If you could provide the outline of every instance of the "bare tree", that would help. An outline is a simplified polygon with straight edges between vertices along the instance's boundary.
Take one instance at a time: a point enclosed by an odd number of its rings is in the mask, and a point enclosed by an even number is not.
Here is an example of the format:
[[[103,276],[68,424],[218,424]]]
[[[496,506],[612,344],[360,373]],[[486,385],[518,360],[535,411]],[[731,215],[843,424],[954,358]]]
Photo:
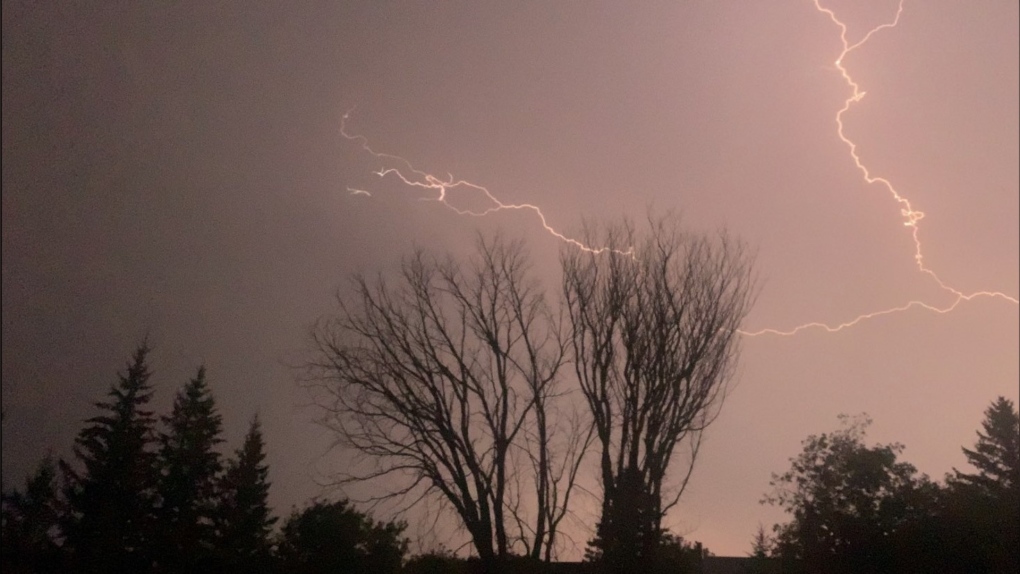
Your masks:
[[[591,440],[587,424],[571,425],[581,433],[564,433],[552,419],[559,422],[557,382],[567,353],[559,316],[548,306],[521,244],[498,237],[478,240],[477,255],[462,265],[449,257],[441,259],[419,251],[403,263],[398,281],[391,285],[381,276],[373,282],[360,275],[354,277],[352,298],[340,298],[337,316],[319,323],[314,332],[317,359],[311,365],[309,383],[322,391],[325,421],[346,446],[362,454],[369,470],[340,477],[341,482],[363,482],[389,477],[404,481],[381,496],[408,496],[412,504],[426,496],[437,496],[455,511],[482,560],[493,561],[523,550],[532,556],[550,558],[584,449]]]
[[[564,298],[569,314],[574,362],[581,389],[592,414],[600,451],[599,465],[603,490],[602,516],[591,552],[609,562],[631,563],[654,552],[661,539],[661,519],[678,502],[692,472],[704,430],[717,415],[738,354],[738,328],[753,299],[752,261],[743,246],[724,235],[708,236],[683,232],[675,215],[657,219],[650,218],[650,232],[640,236],[628,222],[587,232],[587,243],[605,248],[598,252],[568,249],[562,252]],[[682,474],[678,482],[664,480],[672,467]],[[684,463],[674,462],[675,451],[688,455]]]

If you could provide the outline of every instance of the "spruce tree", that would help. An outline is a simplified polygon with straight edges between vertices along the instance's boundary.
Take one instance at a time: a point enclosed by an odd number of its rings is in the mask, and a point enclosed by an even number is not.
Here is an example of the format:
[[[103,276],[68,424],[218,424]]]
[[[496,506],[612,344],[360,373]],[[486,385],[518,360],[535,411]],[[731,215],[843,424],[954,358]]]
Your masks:
[[[110,388],[108,401],[95,403],[102,413],[86,421],[87,426],[79,432],[73,451],[77,464],[61,461],[67,512],[62,519],[62,529],[66,539],[65,546],[70,552],[74,572],[147,571],[152,565],[152,532],[157,475],[153,413],[145,408],[152,396],[146,359],[150,349],[144,341],[136,350],[119,382]]]
[[[226,471],[221,482],[221,491],[219,519],[219,540],[225,558],[231,567],[238,570],[256,571],[263,567],[270,554],[269,534],[277,518],[271,516],[268,501],[269,481],[260,422],[257,414],[252,420],[243,444],[228,463]]]
[[[977,473],[964,473],[954,469],[954,475],[950,479],[950,519],[959,520],[958,531],[968,533],[975,538],[961,545],[970,559],[968,572],[1014,572],[1020,561],[1020,417],[1012,401],[1000,396],[987,409],[974,449],[962,448],[969,463],[977,469]]]
[[[161,473],[159,489],[162,502],[159,512],[160,548],[160,563],[164,569],[172,571],[190,571],[199,566],[208,563],[216,543],[214,533],[214,515],[217,504],[217,481],[223,466],[216,446],[222,442],[222,422],[206,380],[204,367],[200,367],[195,377],[182,388],[175,399],[171,414],[163,418],[165,429],[159,436]]]
[[[59,505],[57,496],[56,469],[52,459],[48,455],[40,464],[34,474],[27,478],[23,492],[16,489],[2,494],[2,572],[55,572],[59,570],[60,550],[55,538],[59,514]]]
[[[1001,396],[985,410],[985,420],[981,422],[984,432],[978,431],[978,440],[973,450],[962,448],[969,463],[977,469],[977,474],[967,474],[954,469],[956,480],[962,483],[975,486],[988,494],[1000,496],[1010,491],[1016,492],[1020,485],[1020,418],[1011,401]]]

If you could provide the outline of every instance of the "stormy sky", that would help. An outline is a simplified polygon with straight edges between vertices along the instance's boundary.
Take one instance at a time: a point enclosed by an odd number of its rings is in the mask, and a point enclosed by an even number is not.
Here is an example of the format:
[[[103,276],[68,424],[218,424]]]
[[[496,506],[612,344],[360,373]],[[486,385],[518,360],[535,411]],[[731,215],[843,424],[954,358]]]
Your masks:
[[[475,232],[501,230],[524,237],[553,299],[558,292],[557,255],[562,246],[530,211],[502,211],[483,217],[460,216],[449,208],[491,208],[476,192],[451,193],[448,206],[430,200],[436,193],[373,174],[387,165],[340,132],[365,136],[373,150],[402,156],[422,170],[483,185],[504,203],[537,205],[550,226],[569,236],[583,223],[676,209],[694,231],[729,230],[755,248],[762,289],[744,328],[786,331],[811,321],[834,325],[916,301],[944,310],[956,297],[914,264],[915,244],[897,202],[886,187],[866,183],[837,131],[836,114],[853,92],[834,63],[842,49],[840,29],[809,0],[596,2],[35,2],[3,2],[2,372],[4,484],[17,483],[48,450],[66,457],[74,436],[144,336],[152,341],[156,409],[166,412],[176,391],[203,363],[225,421],[228,448],[236,448],[254,412],[264,421],[277,514],[318,494],[331,469],[344,464],[295,381],[294,365],[307,351],[310,324],[335,309],[334,294],[353,272],[387,272],[415,246],[459,253]],[[784,471],[805,435],[835,429],[839,413],[872,415],[871,441],[905,443],[904,458],[936,478],[965,462],[959,447],[972,445],[985,408],[998,394],[1017,400],[1020,231],[1020,16],[1017,2],[906,1],[897,26],[879,31],[840,62],[867,95],[843,114],[844,130],[872,175],[888,179],[924,216],[918,232],[926,267],[959,293],[997,291],[1007,297],[976,297],[943,314],[916,306],[832,333],[813,327],[791,336],[744,336],[737,378],[704,447],[690,488],[665,524],[719,554],[745,554],[756,527],[783,517],[758,503],[772,473]],[[896,0],[864,2],[826,2],[846,25],[850,45],[896,14]],[[579,523],[598,518],[579,508]]]

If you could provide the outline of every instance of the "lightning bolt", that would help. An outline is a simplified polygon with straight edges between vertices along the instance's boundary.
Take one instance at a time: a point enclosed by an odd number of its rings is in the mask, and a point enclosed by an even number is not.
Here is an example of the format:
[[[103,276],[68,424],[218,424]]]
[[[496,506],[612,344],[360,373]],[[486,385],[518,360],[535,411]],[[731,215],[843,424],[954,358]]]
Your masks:
[[[965,293],[947,284],[931,269],[925,265],[919,233],[920,229],[919,222],[924,218],[924,213],[913,208],[909,200],[900,193],[888,179],[874,175],[862,161],[857,151],[857,144],[845,134],[843,116],[855,104],[861,101],[866,93],[852,77],[842,61],[849,53],[865,44],[874,35],[882,30],[896,27],[903,12],[904,0],[898,0],[897,10],[891,22],[882,24],[870,30],[858,41],[851,44],[847,38],[848,26],[838,18],[833,10],[823,6],[820,0],[812,0],[816,9],[827,16],[839,28],[842,49],[835,62],[835,67],[852,91],[835,117],[838,137],[848,147],[851,158],[867,184],[883,186],[899,205],[904,219],[903,225],[909,228],[914,245],[914,259],[919,271],[929,276],[943,290],[952,295],[952,300],[948,305],[940,307],[918,300],[913,300],[899,306],[860,315],[849,321],[833,325],[819,322],[806,323],[787,330],[768,328],[752,332],[740,331],[743,335],[754,336],[767,334],[783,336],[791,336],[807,329],[821,329],[833,333],[856,325],[863,321],[916,308],[942,314],[951,312],[962,303],[978,298],[996,298],[1015,304],[1020,304],[1017,298],[995,291],[981,291]]]
[[[503,203],[486,187],[464,180],[457,180],[449,173],[445,179],[415,168],[410,161],[400,156],[376,151],[371,148],[366,137],[361,135],[353,135],[347,132],[346,123],[352,110],[348,110],[342,117],[340,133],[345,139],[356,142],[363,151],[386,163],[394,163],[403,167],[384,167],[372,173],[382,178],[391,176],[407,186],[430,190],[436,193],[434,197],[422,199],[439,202],[459,215],[482,217],[505,210],[531,211],[537,216],[541,225],[549,234],[563,242],[590,253],[599,254],[610,251],[622,255],[633,256],[633,249],[622,251],[606,247],[600,248],[593,248],[576,239],[567,236],[552,227],[548,222],[545,215],[538,206],[526,203],[519,204]],[[448,202],[447,191],[462,188],[482,194],[492,206],[481,211],[459,208]],[[370,195],[366,190],[347,188],[351,194]]]
[[[848,148],[850,157],[867,184],[884,187],[900,207],[904,227],[909,227],[914,246],[914,260],[919,271],[928,276],[944,291],[953,297],[948,305],[939,306],[919,300],[912,300],[898,306],[861,314],[850,320],[836,324],[810,321],[787,330],[766,328],[755,331],[737,331],[742,335],[753,337],[763,335],[792,336],[809,329],[818,329],[830,333],[835,333],[871,319],[915,309],[941,314],[952,312],[961,304],[979,298],[999,299],[1016,305],[1020,304],[1017,298],[998,291],[980,291],[966,293],[947,284],[931,269],[925,265],[919,232],[924,213],[913,208],[910,201],[898,191],[890,180],[872,174],[857,152],[858,145],[846,135],[843,117],[854,105],[863,99],[866,93],[852,77],[843,62],[848,54],[867,43],[877,32],[898,26],[905,0],[898,0],[896,13],[891,21],[872,28],[857,42],[851,43],[847,38],[848,26],[838,18],[833,10],[822,5],[821,0],[812,0],[817,11],[826,15],[839,28],[842,48],[833,65],[850,89],[850,94],[835,115],[838,137]],[[459,215],[484,216],[503,210],[526,210],[535,213],[545,231],[560,240],[590,253],[604,253],[610,248],[593,248],[563,234],[552,227],[539,207],[532,204],[512,204],[502,202],[486,187],[463,180],[457,180],[450,174],[442,178],[416,168],[404,157],[375,151],[364,136],[347,133],[346,123],[352,110],[342,116],[341,131],[343,137],[358,144],[362,150],[385,163],[395,164],[401,167],[385,167],[375,172],[381,178],[394,177],[406,186],[435,191],[436,196],[425,199],[439,202]],[[447,192],[458,187],[481,193],[493,206],[481,211],[457,208],[448,201]],[[360,195],[371,195],[367,190],[348,188],[349,193]],[[610,250],[616,253],[633,257],[633,251]]]

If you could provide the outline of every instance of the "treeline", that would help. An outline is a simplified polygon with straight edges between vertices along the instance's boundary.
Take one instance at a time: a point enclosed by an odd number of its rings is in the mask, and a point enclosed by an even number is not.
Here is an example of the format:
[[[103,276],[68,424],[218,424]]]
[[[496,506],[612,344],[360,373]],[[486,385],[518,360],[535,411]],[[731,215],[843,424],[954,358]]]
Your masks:
[[[242,445],[228,457],[221,456],[222,423],[202,367],[177,393],[170,414],[158,417],[147,407],[153,395],[147,361],[149,346],[138,346],[125,370],[78,434],[70,460],[45,458],[23,487],[2,493],[2,572],[396,572],[401,568],[407,549],[403,523],[376,523],[345,501],[314,501],[300,511],[294,510],[277,533],[268,500],[269,484],[264,441],[258,417],[253,417]]]
[[[953,469],[941,483],[934,482],[908,462],[898,460],[904,446],[898,443],[865,445],[868,417],[844,418],[841,430],[808,437],[786,473],[772,475],[772,490],[762,502],[780,506],[792,517],[788,523],[775,525],[771,535],[760,529],[754,543],[754,555],[762,565],[782,566],[783,573],[824,573],[828,574],[937,572],[944,573],[1000,573],[1020,571],[1020,417],[1012,401],[1001,396],[988,407],[974,448],[962,448],[975,473]]]
[[[337,311],[313,327],[311,354],[304,379],[338,445],[369,463],[349,466],[335,478],[335,484],[371,484],[377,497],[439,502],[462,529],[483,571],[537,571],[554,562],[570,540],[562,531],[591,457],[598,461],[593,478],[601,487],[600,511],[585,560],[611,572],[672,570],[677,560],[703,551],[669,534],[662,520],[680,501],[696,462],[703,433],[717,416],[737,359],[740,324],[756,291],[752,257],[743,244],[722,232],[709,236],[684,230],[677,215],[650,216],[645,231],[626,221],[592,225],[562,253],[562,298],[555,304],[538,276],[522,241],[479,235],[474,255],[462,260],[420,250],[408,256],[391,279],[352,276],[352,290],[340,294]],[[219,458],[221,423],[202,370],[179,393],[171,414],[158,418],[147,407],[151,394],[143,346],[76,440],[73,460],[43,466],[21,492],[12,492],[4,499],[4,563],[26,560],[65,565],[76,571],[155,571],[247,570],[286,563],[285,571],[312,571],[301,566],[339,548],[335,540],[310,550],[311,532],[320,532],[316,504],[288,520],[275,539],[265,500],[267,484],[260,434],[254,429],[258,463],[243,448],[227,462]],[[403,559],[402,523],[378,524],[361,514],[357,555],[369,558],[378,536]],[[325,510],[330,517],[356,511],[346,507]]]

